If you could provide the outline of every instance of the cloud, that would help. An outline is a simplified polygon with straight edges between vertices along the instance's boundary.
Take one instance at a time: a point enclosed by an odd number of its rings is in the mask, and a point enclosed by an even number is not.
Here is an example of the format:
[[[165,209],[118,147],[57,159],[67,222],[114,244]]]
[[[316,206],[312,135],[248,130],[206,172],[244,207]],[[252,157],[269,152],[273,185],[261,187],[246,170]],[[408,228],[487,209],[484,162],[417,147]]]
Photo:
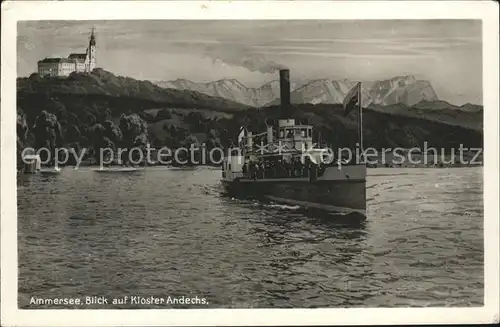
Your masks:
[[[243,67],[252,72],[259,72],[265,74],[270,74],[276,72],[277,70],[286,68],[286,66],[269,59],[262,53],[256,52],[250,47],[243,47],[238,45],[228,43],[218,46],[208,46],[205,52],[205,56],[212,58],[213,63],[219,62],[223,62],[230,65]]]
[[[264,50],[305,50],[312,51],[322,50],[326,49],[323,47],[303,46],[297,46],[277,45],[253,45],[252,48],[259,50],[257,51]]]
[[[337,42],[348,43],[368,43],[407,42],[411,41],[418,42],[439,42],[439,43],[448,41],[467,42],[476,43],[481,41],[481,37],[459,37],[455,36],[431,37],[419,37],[415,36],[407,37],[394,37],[386,36],[388,37],[366,38],[282,38],[281,41],[288,42],[311,43],[311,42],[318,43],[333,43]]]
[[[286,43],[313,44],[316,46],[331,47],[335,46],[336,48],[346,46],[357,47],[361,47],[365,49],[370,49],[367,47],[374,47],[371,49],[378,49],[395,51],[399,51],[405,53],[409,53],[429,55],[434,55],[436,51],[450,49],[458,47],[471,46],[477,47],[481,41],[480,37],[417,37],[392,37],[388,36],[384,38],[313,38],[309,39],[305,38],[285,38],[280,40]],[[428,50],[437,50],[433,52]],[[315,48],[311,45],[311,49]]]
[[[417,54],[396,54],[368,53],[364,53],[336,52],[312,52],[290,51],[279,52],[279,55],[298,56],[311,56],[315,57],[338,58],[352,58],[375,59],[406,59],[411,58],[416,59],[431,58],[436,57],[432,54],[423,53]],[[264,55],[268,52],[263,52]]]

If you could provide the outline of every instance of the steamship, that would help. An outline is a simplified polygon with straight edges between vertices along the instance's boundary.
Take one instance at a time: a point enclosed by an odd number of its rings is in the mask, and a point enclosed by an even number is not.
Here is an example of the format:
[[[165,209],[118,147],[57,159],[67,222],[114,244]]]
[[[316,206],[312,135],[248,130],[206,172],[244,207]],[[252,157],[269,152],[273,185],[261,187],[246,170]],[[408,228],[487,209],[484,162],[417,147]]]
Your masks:
[[[259,199],[287,205],[299,206],[306,209],[316,209],[336,214],[354,214],[366,220],[366,164],[357,162],[342,162],[341,159],[331,161],[331,154],[326,147],[318,147],[313,144],[313,126],[301,122],[293,118],[291,114],[290,91],[290,77],[288,68],[280,71],[280,116],[271,125],[266,121],[266,132],[255,134],[243,127],[240,131],[238,147],[227,149],[222,164],[222,183],[227,194],[234,197]],[[344,109],[357,105],[359,109],[358,120],[358,144],[362,144],[362,124],[360,83],[348,93],[344,102]],[[276,173],[276,166],[284,167],[286,162],[287,169],[281,169],[281,173]],[[265,145],[256,141],[260,138],[265,139]],[[265,168],[270,162],[273,169]]]

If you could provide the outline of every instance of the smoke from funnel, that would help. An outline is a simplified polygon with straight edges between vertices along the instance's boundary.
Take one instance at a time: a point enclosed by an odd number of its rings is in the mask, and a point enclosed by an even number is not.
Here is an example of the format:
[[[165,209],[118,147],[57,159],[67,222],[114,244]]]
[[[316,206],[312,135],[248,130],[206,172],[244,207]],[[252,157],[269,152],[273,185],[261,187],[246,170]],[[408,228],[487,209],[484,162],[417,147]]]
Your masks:
[[[287,67],[270,60],[267,60],[263,55],[254,54],[245,57],[241,59],[241,66],[245,67],[251,71],[258,71],[267,74],[274,73],[279,70]]]
[[[213,64],[219,61],[228,64],[235,66],[240,66],[245,68],[252,72],[259,72],[265,74],[271,74],[281,69],[285,69],[287,68],[283,65],[267,59],[264,55],[257,53],[252,53],[252,49],[248,48],[241,49],[236,47],[237,46],[224,49],[212,47],[207,49],[206,54],[213,59]]]

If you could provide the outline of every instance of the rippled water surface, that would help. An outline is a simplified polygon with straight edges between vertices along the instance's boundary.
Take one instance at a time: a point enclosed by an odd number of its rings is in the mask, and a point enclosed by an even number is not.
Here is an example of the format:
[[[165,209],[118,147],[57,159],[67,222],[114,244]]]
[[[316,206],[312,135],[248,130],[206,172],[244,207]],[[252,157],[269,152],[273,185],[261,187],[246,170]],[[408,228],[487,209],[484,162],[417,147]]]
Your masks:
[[[474,306],[483,304],[483,231],[482,168],[432,169],[368,169],[368,220],[362,225],[345,226],[327,217],[305,215],[299,208],[237,200],[220,196],[220,170],[205,168],[186,170],[151,168],[135,173],[113,174],[97,173],[88,167],[77,170],[65,168],[61,174],[52,176],[24,176],[18,183],[19,307],[35,308],[29,304],[30,298],[103,296],[114,298],[125,296],[195,296],[207,298],[208,304],[194,307],[313,307]],[[166,306],[129,305],[117,307],[137,308]],[[98,308],[117,308],[110,305]]]

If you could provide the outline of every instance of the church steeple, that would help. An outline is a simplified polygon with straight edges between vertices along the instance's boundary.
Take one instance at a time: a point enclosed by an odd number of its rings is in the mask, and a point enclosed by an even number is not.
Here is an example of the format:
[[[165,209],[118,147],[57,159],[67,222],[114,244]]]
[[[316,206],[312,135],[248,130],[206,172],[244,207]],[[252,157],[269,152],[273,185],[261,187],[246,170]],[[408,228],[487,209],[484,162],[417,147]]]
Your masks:
[[[95,30],[96,29],[92,28],[91,37],[90,35],[89,45],[87,49],[86,62],[86,66],[85,71],[88,72],[92,72],[96,67],[96,47]]]
[[[92,28],[92,33],[91,33],[89,45],[91,46],[95,46],[96,44],[95,36],[94,32],[94,28]]]

